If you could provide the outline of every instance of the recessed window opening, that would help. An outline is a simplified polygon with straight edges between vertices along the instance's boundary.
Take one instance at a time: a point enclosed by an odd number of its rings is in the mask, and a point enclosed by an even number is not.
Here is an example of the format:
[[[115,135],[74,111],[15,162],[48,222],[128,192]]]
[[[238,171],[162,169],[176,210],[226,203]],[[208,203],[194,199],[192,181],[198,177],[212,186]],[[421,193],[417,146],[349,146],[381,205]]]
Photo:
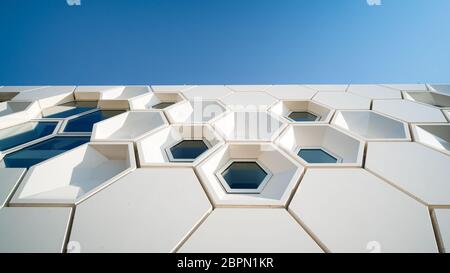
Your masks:
[[[304,160],[309,163],[340,163],[342,162],[342,158],[320,147],[302,147],[297,151],[298,156]]]
[[[307,122],[316,121],[320,119],[320,116],[317,115],[307,111],[292,111],[288,116],[288,118],[295,122]]]
[[[208,150],[210,146],[209,142],[203,139],[183,139],[165,150],[171,162],[192,162],[196,160],[199,156]]]
[[[234,160],[229,162],[222,168],[218,171],[216,175],[219,179],[227,193],[260,193],[270,178],[271,174],[269,170],[256,160]]]

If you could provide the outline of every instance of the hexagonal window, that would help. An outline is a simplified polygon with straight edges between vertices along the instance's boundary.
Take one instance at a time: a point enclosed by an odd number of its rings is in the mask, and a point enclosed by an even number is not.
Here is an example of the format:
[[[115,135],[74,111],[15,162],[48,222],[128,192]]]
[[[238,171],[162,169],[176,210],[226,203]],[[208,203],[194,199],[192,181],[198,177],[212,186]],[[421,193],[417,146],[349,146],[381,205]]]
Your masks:
[[[321,104],[310,100],[283,100],[273,105],[270,109],[271,112],[291,122],[314,122],[327,123],[329,122],[334,111],[332,109]]]
[[[42,111],[42,116],[45,118],[66,118],[86,112],[97,108],[98,101],[73,101],[67,103],[47,108]]]
[[[412,126],[412,130],[414,137],[415,141],[443,152],[450,155],[450,124],[446,123],[441,124],[425,123],[423,124],[415,124]]]
[[[64,132],[91,132],[95,123],[109,118],[120,114],[126,112],[122,110],[102,110],[86,114],[68,121],[64,129]]]
[[[172,125],[156,130],[137,140],[136,144],[139,155],[140,165],[144,167],[161,166],[193,166],[197,164],[211,153],[223,143],[223,139],[214,131],[210,125],[202,125],[198,124],[192,125],[186,125],[179,124]]]
[[[261,164],[256,161],[243,161],[237,160],[235,161],[231,161],[222,168],[217,172],[217,176],[228,193],[259,193],[268,181],[270,179],[271,175],[267,168],[263,167]]]
[[[9,101],[19,94],[21,93],[19,92],[9,92],[2,90],[1,90],[0,95],[0,102],[5,102]],[[3,88],[0,88],[0,90],[1,89]]]
[[[134,141],[150,133],[169,125],[164,115],[161,111],[142,110],[140,111],[128,111],[97,123],[94,126],[92,136],[92,141]]]
[[[335,115],[331,123],[343,129],[351,132],[365,139],[375,141],[383,141],[387,140],[394,141],[410,141],[410,136],[408,126],[406,123],[372,111],[366,110],[347,110],[343,111],[338,111]]]
[[[150,88],[147,86],[141,86],[137,85],[135,86],[121,86],[113,87],[105,92],[102,93],[99,99],[99,108],[106,109],[130,109],[130,100],[144,96],[150,94]]]
[[[320,119],[320,116],[318,116],[309,112],[305,111],[300,111],[302,112],[291,112],[288,116],[292,121],[299,122],[312,121],[316,121]]]
[[[302,148],[300,147],[298,153],[297,151],[297,155],[307,162],[310,163],[337,163],[342,162],[342,159],[337,156],[336,156],[322,148],[319,147],[315,148]]]
[[[52,134],[55,130],[58,124],[57,122],[28,122],[22,124],[0,130],[0,151],[4,151],[17,146],[33,141],[38,139]]]
[[[276,141],[281,147],[290,153],[303,164],[307,166],[325,166],[328,164],[335,166],[348,167],[358,167],[362,165],[364,145],[363,141],[339,129],[329,125],[323,124],[309,125],[311,124],[297,124],[295,125],[290,125],[281,135]]]
[[[376,111],[383,114],[399,119],[403,121],[412,123],[429,122],[448,122],[439,108],[410,100],[373,100],[372,106],[372,110]]]
[[[175,162],[179,161],[184,162],[192,162],[198,157],[202,154],[209,149],[210,145],[208,142],[202,139],[196,140],[189,140],[185,139],[166,149],[167,154],[171,162]]]
[[[54,137],[14,152],[8,154],[4,157],[3,161],[0,162],[0,166],[8,168],[30,168],[30,167],[74,148],[84,144],[90,141],[90,137],[86,136],[76,136],[72,137],[64,136],[57,136],[59,137]]]
[[[5,116],[20,112],[24,111],[33,103],[31,102],[22,102],[8,101],[10,102],[5,102],[0,104],[0,116]]]
[[[39,103],[37,101],[33,102],[19,101],[9,101],[7,102],[0,102],[0,129],[6,128],[22,123],[27,122],[31,119],[35,118],[39,118],[41,115],[41,111]]]
[[[450,96],[438,93],[432,92],[405,92],[405,98],[411,100],[424,103],[427,104],[437,107],[441,108],[446,107],[450,107]]]
[[[197,174],[205,189],[209,194],[213,202],[217,207],[226,206],[258,206],[283,207],[289,199],[293,190],[299,181],[304,169],[302,165],[292,157],[285,153],[277,146],[267,142],[253,143],[245,142],[231,143],[222,146],[195,167]]]
[[[76,148],[33,166],[24,178],[13,198],[11,204],[32,204],[36,203],[45,204],[73,205],[83,200],[93,194],[101,188],[106,186],[132,170],[136,168],[135,158],[133,144],[129,143],[95,143],[91,142]],[[88,141],[90,137],[85,137]]]

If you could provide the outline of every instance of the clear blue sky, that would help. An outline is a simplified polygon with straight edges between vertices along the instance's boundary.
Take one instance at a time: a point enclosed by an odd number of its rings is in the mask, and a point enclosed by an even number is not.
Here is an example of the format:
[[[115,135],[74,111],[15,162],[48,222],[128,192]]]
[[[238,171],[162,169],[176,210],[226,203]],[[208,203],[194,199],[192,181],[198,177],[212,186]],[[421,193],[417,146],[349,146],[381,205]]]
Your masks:
[[[68,6],[65,0],[0,0],[0,85],[69,84],[162,84],[303,83],[450,82],[450,0],[382,0],[382,6],[369,6],[365,0],[100,0],[81,0],[81,6]]]

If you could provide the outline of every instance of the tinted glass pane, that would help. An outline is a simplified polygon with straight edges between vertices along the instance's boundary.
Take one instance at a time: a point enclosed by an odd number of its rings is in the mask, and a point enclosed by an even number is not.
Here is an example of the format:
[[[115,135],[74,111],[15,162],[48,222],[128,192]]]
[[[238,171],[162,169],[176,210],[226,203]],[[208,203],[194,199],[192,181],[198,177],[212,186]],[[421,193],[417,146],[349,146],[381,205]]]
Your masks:
[[[304,160],[309,163],[336,163],[338,162],[337,158],[336,158],[328,153],[321,149],[301,149],[298,154]]]
[[[88,142],[91,138],[87,136],[85,137],[55,137],[50,139],[31,146],[10,154],[6,155],[1,163],[2,166],[10,168],[28,168],[43,161]]]
[[[73,102],[69,102],[62,104],[61,105],[61,106],[76,107],[93,108],[97,108],[98,102],[96,101],[71,101]]]
[[[125,112],[121,110],[101,110],[95,112],[84,115],[70,120],[64,130],[66,132],[91,132],[94,124],[98,122],[109,118]]]
[[[315,115],[308,112],[292,112],[288,117],[293,120],[299,122],[311,121],[315,121],[318,117]]]
[[[65,118],[94,109],[97,107],[97,102],[93,101],[78,102],[74,101],[76,102],[70,102],[46,109],[42,112],[52,113],[54,114],[43,114],[43,117],[48,118]]]
[[[174,104],[176,102],[163,102],[158,104],[157,104],[152,107],[154,109],[163,109]]]
[[[0,152],[14,147],[40,138],[52,134],[57,125],[57,122],[29,122],[1,130],[0,131]]]
[[[184,140],[182,141],[171,148],[170,149],[171,154],[174,159],[185,160],[189,161],[188,160],[192,161],[208,149],[207,145],[201,140]]]
[[[257,189],[258,187],[263,181],[268,174],[255,162],[234,162],[221,174],[231,189]]]

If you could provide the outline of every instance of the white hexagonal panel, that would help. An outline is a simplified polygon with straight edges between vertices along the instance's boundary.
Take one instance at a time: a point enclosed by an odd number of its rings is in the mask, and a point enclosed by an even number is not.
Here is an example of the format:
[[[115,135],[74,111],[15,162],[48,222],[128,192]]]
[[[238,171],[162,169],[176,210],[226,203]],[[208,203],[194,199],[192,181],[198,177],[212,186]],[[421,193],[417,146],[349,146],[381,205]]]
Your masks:
[[[183,91],[189,89],[193,87],[193,85],[152,85],[151,88],[153,92],[158,93],[174,93]]]
[[[334,109],[338,109],[345,110],[350,109],[361,110],[370,109],[371,100],[367,98],[356,95],[351,93],[343,92],[318,92],[313,98],[313,100],[318,102],[329,106]]]
[[[220,99],[222,102],[233,110],[240,111],[264,111],[278,100],[267,93],[263,92],[235,92],[237,93],[232,93]]]
[[[285,123],[280,119],[274,115],[267,112],[257,111],[241,112],[237,111],[235,112],[229,112],[221,117],[213,123],[214,128],[228,141],[272,141],[279,135],[285,126]]]
[[[349,85],[340,84],[336,85],[330,84],[315,84],[311,85],[304,85],[307,87],[313,90],[323,92],[344,92],[347,90],[348,86]]]
[[[445,253],[450,253],[450,209],[435,209],[433,213],[436,220],[437,227],[436,227],[438,234],[439,239],[442,244],[442,251]]]
[[[228,88],[222,85],[206,85],[204,86],[197,86],[184,91],[183,92],[184,95],[187,99],[192,100],[200,98],[206,100],[210,100],[219,99],[231,93],[232,91]]]
[[[370,173],[362,169],[308,169],[290,205],[289,209],[331,252],[438,252],[429,213],[427,207],[411,198]]]
[[[81,252],[172,252],[189,234],[211,209],[211,205],[192,169],[184,168],[152,168],[150,169],[137,169],[77,206],[69,242],[78,242],[81,247]]]
[[[338,127],[348,131],[366,140],[373,141],[409,141],[410,139],[409,129],[407,124],[403,122],[380,114],[372,111],[362,110],[348,110],[344,111],[337,111],[334,117],[332,123]]]
[[[26,91],[29,91],[43,88],[48,86],[3,86],[1,87],[0,88],[0,93],[8,93],[13,92],[18,94],[18,93]]]
[[[355,84],[357,85],[351,84],[353,85],[350,85],[347,91],[348,92],[365,97],[372,99],[400,99],[402,98],[401,91],[395,90],[391,88],[380,85],[373,85]]]
[[[362,162],[364,146],[364,142],[336,128],[329,125],[289,125],[288,127],[275,142],[288,152],[296,159],[304,165],[320,167],[329,166],[338,166],[342,167],[357,166],[361,166]]]
[[[193,166],[200,162],[221,145],[223,144],[223,140],[213,129],[210,125],[172,125],[148,135],[137,142],[137,149],[141,167],[160,166]],[[178,149],[178,156],[173,155],[173,148],[180,144],[183,145],[183,142],[191,142]]]
[[[262,92],[270,88],[272,86],[270,85],[227,85],[225,86],[232,90],[238,92],[249,92],[260,91]]]
[[[383,142],[372,142],[368,144],[365,167],[371,171],[382,177],[406,192],[430,205],[450,205],[450,185],[449,181],[450,173],[450,157],[444,154],[427,147],[421,144],[412,142],[401,142],[397,143]]]
[[[6,206],[8,201],[16,187],[18,185],[26,171],[26,169],[20,168],[0,168],[0,208]]]
[[[34,166],[30,168],[12,199],[10,203],[18,205],[29,204],[70,205],[75,204],[90,196],[99,190],[107,186],[125,174],[136,168],[133,146],[127,143],[90,143],[78,147]]]
[[[220,208],[213,211],[195,232],[181,247],[180,252],[210,252],[215,253],[224,252],[231,253],[235,252],[256,253],[292,252],[296,253],[303,252],[323,252],[320,248],[314,241],[295,221],[285,209],[234,209]]]
[[[424,91],[428,91],[428,86],[427,88],[426,84],[382,84],[382,85],[396,90],[403,91],[416,91],[420,92]]]
[[[208,100],[196,99],[192,101],[185,101],[178,104],[173,107],[168,108],[165,112],[171,124],[172,123],[206,123],[211,122],[216,119],[220,116],[227,111],[226,107],[218,101],[212,100]]]
[[[59,253],[63,252],[71,214],[71,208],[24,208],[20,207],[16,208],[9,207],[5,208],[0,208],[0,253]]]
[[[163,113],[159,111],[129,111],[97,123],[94,126],[91,139],[93,141],[134,141],[156,130],[169,125]]]
[[[298,85],[274,85],[267,89],[267,93],[271,94],[274,97],[279,99],[290,100],[309,100],[318,92],[304,86]]]
[[[407,122],[447,122],[442,112],[438,108],[415,102],[407,100],[374,100],[372,108],[374,110],[393,117]]]
[[[303,167],[273,144],[263,143],[236,143],[223,146],[196,167],[197,173],[209,195],[216,206],[253,206],[284,207],[290,196],[290,195],[297,184],[303,171]],[[261,166],[268,177],[261,189],[254,191],[255,187],[248,187],[249,184],[253,185],[261,182],[252,171],[245,168],[241,169],[230,175],[233,181],[224,178],[224,168],[234,162],[250,162],[255,163]],[[228,181],[230,188],[242,189],[241,193],[236,192],[232,193],[227,191],[223,183]],[[235,182],[235,188],[230,184]]]

